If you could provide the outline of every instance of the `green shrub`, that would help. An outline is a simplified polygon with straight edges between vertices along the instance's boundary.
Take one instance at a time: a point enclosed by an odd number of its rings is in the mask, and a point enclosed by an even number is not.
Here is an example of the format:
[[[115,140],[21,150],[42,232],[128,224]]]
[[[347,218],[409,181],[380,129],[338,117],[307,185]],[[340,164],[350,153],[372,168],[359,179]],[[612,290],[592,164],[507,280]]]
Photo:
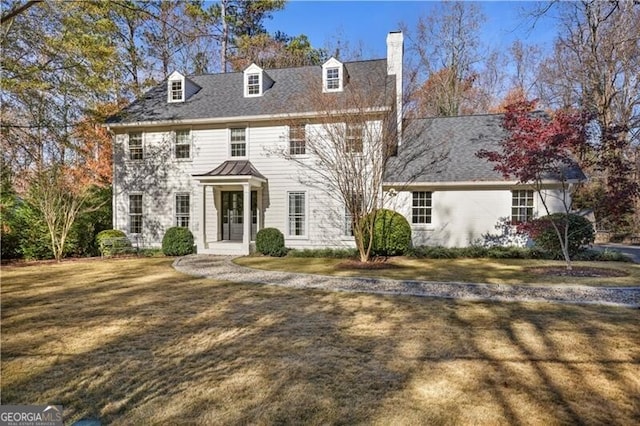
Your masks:
[[[340,249],[323,248],[321,249],[288,250],[287,256],[291,257],[302,258],[330,258],[343,259],[354,258],[358,256],[358,251],[352,248]]]
[[[284,237],[281,231],[275,228],[266,228],[259,230],[256,236],[256,250],[261,254],[277,257],[281,257],[287,254],[287,251],[284,245]]]
[[[511,259],[551,259],[552,257],[546,252],[538,248],[527,248],[511,246],[504,247],[500,246],[488,247],[473,246],[458,248],[448,248],[440,246],[419,246],[411,249],[407,254],[412,257],[434,259],[478,258]]]
[[[548,252],[555,258],[560,259],[564,257],[562,251],[560,241],[554,228],[552,222],[554,222],[562,234],[568,219],[568,252],[571,259],[578,254],[584,246],[593,243],[595,236],[593,227],[589,220],[582,216],[573,214],[555,213],[554,214],[535,219],[529,222],[520,226],[532,239],[536,245]]]
[[[162,252],[167,256],[182,256],[194,253],[194,236],[188,228],[180,227],[172,227],[167,230],[162,241]]]
[[[589,249],[588,250],[584,250],[578,253],[573,260],[580,261],[603,261],[626,262],[632,262],[632,259],[624,254],[614,250],[610,250],[606,249],[602,251],[598,251]]]
[[[104,230],[98,233],[96,237],[96,243],[102,256],[110,256],[118,254],[127,253],[131,251],[132,247],[131,243],[123,231],[114,229],[107,229],[109,230]]]
[[[380,209],[375,215],[375,220],[373,232],[373,241],[371,254],[375,256],[395,256],[402,255],[408,252],[411,246],[411,228],[408,222],[404,216],[396,212],[385,209]],[[365,248],[369,243],[369,236],[365,231],[364,240]],[[369,218],[364,220],[370,220]]]

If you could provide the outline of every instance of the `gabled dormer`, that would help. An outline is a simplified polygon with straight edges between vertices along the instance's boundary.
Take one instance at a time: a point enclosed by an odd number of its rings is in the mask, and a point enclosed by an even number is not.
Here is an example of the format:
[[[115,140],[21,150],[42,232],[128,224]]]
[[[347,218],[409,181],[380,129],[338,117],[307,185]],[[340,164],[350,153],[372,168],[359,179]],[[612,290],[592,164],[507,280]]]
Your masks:
[[[179,71],[175,71],[167,78],[167,103],[177,103],[184,102],[190,98],[191,96],[199,91],[201,87],[197,85],[183,75]]]
[[[345,77],[344,69],[344,65],[339,61],[333,57],[332,57],[322,65],[322,74],[323,92],[340,92],[343,90]]]
[[[265,91],[271,87],[274,82],[264,70],[254,63],[253,63],[243,71],[243,87],[244,97],[258,97],[263,95]]]
[[[184,102],[185,98],[185,78],[182,74],[175,70],[167,79],[167,102],[171,103],[178,102]]]

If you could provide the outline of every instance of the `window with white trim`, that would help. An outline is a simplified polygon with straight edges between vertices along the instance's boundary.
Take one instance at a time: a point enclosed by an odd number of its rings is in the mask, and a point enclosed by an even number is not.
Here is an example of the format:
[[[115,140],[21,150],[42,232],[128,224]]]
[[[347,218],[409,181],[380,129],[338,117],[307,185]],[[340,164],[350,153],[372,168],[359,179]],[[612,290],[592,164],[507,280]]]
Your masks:
[[[142,233],[143,210],[142,207],[142,194],[129,194],[129,232],[133,234],[138,234]]]
[[[331,91],[332,90],[341,90],[340,77],[340,67],[331,67],[325,69],[325,79],[326,89]]]
[[[129,160],[143,160],[143,134],[140,132],[130,132],[128,135],[128,142]]]
[[[534,190],[512,190],[512,223],[516,224],[529,221],[533,218],[534,196]]]
[[[289,155],[302,155],[306,154],[306,136],[305,125],[297,125],[289,127]]]
[[[191,159],[191,131],[188,129],[175,130],[174,151],[176,159]]]
[[[432,192],[422,191],[414,191],[412,194],[412,224],[432,224]]]
[[[174,80],[169,82],[170,86],[170,98],[169,98],[171,102],[182,102],[184,99],[184,89],[182,80]]]
[[[288,236],[304,236],[306,233],[306,192],[288,192]]]
[[[246,128],[231,128],[230,131],[230,151],[231,157],[246,157]]]
[[[175,226],[189,228],[190,218],[190,194],[186,193],[181,193],[175,195]]]
[[[351,153],[363,153],[363,125],[360,123],[347,123],[346,125],[345,148],[346,152]]]
[[[261,94],[260,85],[260,75],[256,73],[254,74],[248,74],[247,79],[247,95],[252,96],[260,95]]]

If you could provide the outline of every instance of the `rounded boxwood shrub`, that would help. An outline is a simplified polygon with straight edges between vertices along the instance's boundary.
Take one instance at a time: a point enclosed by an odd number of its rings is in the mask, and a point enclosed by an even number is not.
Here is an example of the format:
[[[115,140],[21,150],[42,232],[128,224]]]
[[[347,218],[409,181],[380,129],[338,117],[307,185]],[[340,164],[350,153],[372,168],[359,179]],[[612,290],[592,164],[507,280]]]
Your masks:
[[[193,252],[194,244],[194,239],[193,235],[189,229],[182,227],[172,227],[167,230],[162,241],[162,251],[167,256],[182,256],[194,253]]]
[[[552,224],[552,220],[556,224],[562,234],[568,219],[568,247],[569,256],[572,257],[579,253],[583,246],[593,243],[595,236],[593,227],[589,220],[582,216],[574,214],[556,213],[533,220],[522,226],[537,246],[548,252],[555,258],[563,258],[563,255],[559,239]]]
[[[411,246],[411,228],[408,222],[404,216],[397,212],[385,209],[381,209],[375,214],[374,233],[372,248],[372,254],[376,256],[395,256],[402,255],[408,252]],[[364,240],[365,246],[369,243],[369,237],[365,231]]]
[[[104,256],[109,256],[122,253],[125,253],[131,250],[132,246],[130,241],[122,230],[109,229],[99,232],[96,236],[96,242],[100,253]]]
[[[284,237],[281,231],[275,228],[263,228],[256,233],[256,250],[260,253],[271,256],[280,257],[286,255],[287,252],[284,243]]]

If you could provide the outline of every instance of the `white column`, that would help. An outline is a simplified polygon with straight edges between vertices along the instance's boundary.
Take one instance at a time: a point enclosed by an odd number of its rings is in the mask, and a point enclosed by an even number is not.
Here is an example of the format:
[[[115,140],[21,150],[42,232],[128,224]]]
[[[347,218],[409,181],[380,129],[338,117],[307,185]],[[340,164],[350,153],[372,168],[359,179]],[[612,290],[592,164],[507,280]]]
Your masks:
[[[243,183],[243,205],[244,209],[243,216],[243,246],[249,251],[249,246],[251,234],[251,190],[249,183]]]
[[[198,246],[199,252],[203,252],[206,247],[206,191],[206,185],[201,183],[199,185],[199,191],[201,195],[200,205],[199,212],[199,239]]]
[[[264,188],[260,187],[257,191],[257,216],[256,233],[262,229],[262,195],[263,189]]]

